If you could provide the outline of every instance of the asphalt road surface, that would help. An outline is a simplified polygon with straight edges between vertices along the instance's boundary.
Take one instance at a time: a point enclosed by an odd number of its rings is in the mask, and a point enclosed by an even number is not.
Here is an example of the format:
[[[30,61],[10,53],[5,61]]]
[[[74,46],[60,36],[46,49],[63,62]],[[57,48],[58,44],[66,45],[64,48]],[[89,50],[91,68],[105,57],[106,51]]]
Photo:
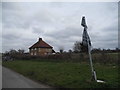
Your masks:
[[[52,88],[50,86],[44,85],[39,83],[38,85],[38,83],[31,80],[25,77],[24,76],[17,73],[7,68],[3,67],[2,68],[2,88]]]

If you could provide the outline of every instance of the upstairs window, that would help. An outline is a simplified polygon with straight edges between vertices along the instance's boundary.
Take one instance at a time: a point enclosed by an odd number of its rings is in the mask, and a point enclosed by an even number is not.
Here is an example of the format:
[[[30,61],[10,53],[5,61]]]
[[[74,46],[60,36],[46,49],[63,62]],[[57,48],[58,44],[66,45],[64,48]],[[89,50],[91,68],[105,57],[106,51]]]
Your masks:
[[[37,50],[37,48],[33,49],[36,50]]]

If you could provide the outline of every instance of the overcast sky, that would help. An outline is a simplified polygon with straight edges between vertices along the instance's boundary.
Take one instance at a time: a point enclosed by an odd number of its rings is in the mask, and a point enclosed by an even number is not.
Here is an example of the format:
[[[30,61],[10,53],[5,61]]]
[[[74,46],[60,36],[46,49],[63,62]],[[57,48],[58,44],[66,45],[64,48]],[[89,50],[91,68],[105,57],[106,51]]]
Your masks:
[[[88,2],[83,2],[85,3],[79,2],[43,2],[45,3],[39,2],[21,2],[23,3],[17,2],[5,2],[1,4],[0,3],[0,7],[2,7],[2,22],[0,22],[0,26],[2,23],[2,48],[3,52],[12,49],[23,49],[27,51],[30,46],[37,42],[39,37],[40,37],[46,42],[52,46],[53,46],[54,50],[58,52],[59,48],[63,47],[65,51],[68,51],[69,49],[73,49],[73,46],[76,41],[81,41],[82,39],[83,27],[80,25],[82,16],[85,16],[88,27],[88,32],[91,39],[92,44],[93,48],[108,48],[113,49],[117,47],[118,47],[118,3],[116,2]]]

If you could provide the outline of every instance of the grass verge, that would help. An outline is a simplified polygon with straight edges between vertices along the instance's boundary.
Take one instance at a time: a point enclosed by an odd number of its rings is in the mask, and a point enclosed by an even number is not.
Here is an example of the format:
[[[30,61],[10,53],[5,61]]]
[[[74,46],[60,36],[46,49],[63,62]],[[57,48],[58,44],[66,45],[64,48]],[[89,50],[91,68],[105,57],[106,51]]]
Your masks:
[[[70,88],[116,88],[120,85],[119,82],[120,81],[118,77],[118,66],[116,65],[105,65],[97,64],[97,63],[94,65],[98,79],[101,79],[105,81],[107,83],[97,83],[90,80],[91,78],[91,74],[90,65],[87,63],[81,62],[81,63],[63,62],[45,62],[30,60],[15,60],[17,61],[3,62],[3,66],[7,67],[14,70],[15,71],[24,75],[34,80],[35,80],[46,83],[46,84],[57,87]]]

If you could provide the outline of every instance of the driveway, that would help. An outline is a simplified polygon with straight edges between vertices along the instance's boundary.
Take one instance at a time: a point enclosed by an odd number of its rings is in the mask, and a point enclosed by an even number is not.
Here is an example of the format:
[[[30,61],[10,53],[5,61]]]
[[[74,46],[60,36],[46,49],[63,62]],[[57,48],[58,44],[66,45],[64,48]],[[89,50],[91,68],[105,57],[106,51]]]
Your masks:
[[[38,83],[29,79],[29,78],[24,77],[24,76],[13,71],[7,68],[3,67],[2,68],[2,88],[52,88],[50,86],[42,84],[43,83]]]

